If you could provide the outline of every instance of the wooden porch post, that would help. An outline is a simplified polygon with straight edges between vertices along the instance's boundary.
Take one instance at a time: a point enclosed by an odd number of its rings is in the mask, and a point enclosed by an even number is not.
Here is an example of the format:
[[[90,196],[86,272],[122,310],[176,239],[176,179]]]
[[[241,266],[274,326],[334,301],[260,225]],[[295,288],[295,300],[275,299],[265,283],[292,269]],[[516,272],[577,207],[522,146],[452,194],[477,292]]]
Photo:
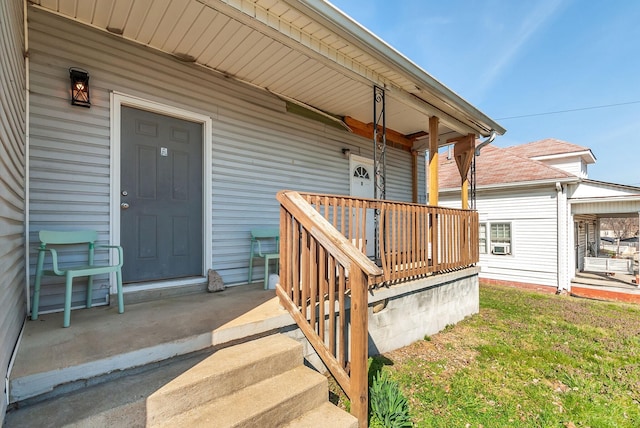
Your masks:
[[[439,119],[436,115],[429,118],[429,182],[428,186],[429,192],[429,205],[434,206],[438,205],[439,192],[438,177],[438,165],[439,161],[438,156],[438,131]]]
[[[464,178],[462,183],[461,190],[461,208],[463,209],[467,209],[469,208],[468,199],[468,179]]]
[[[412,159],[412,203],[418,203],[418,173],[417,166],[418,162],[417,160],[418,156],[418,152],[414,150],[411,151]]]

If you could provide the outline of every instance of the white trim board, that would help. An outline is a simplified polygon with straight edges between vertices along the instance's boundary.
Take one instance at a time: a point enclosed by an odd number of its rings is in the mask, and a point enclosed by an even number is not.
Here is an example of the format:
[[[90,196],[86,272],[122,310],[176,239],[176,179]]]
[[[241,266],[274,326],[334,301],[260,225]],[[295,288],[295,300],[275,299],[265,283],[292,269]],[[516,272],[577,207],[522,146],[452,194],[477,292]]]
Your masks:
[[[110,97],[110,242],[115,245],[120,245],[120,178],[121,170],[120,166],[121,144],[121,106],[128,106],[193,122],[202,124],[203,128],[203,226],[204,237],[203,246],[202,277],[205,277],[212,260],[212,226],[211,222],[212,198],[212,185],[211,181],[212,171],[211,161],[212,145],[212,118],[207,116],[179,108],[112,91]],[[161,288],[165,286],[175,286],[175,282],[167,283],[161,280],[161,282],[138,285],[135,290]],[[115,274],[112,273],[110,293],[115,295]],[[202,282],[202,278],[196,278],[184,281],[183,285]],[[112,262],[116,254],[112,252],[111,256]]]

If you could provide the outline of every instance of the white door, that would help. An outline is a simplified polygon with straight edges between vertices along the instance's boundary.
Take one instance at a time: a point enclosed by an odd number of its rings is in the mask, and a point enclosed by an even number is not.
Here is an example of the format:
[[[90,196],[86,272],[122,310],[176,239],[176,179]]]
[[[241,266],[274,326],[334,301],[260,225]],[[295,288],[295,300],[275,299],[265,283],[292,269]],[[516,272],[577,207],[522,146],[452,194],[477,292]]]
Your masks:
[[[351,155],[349,160],[350,170],[350,195],[354,197],[367,198],[374,198],[374,173],[373,160],[355,155]],[[374,210],[367,210],[366,231],[366,255],[371,258],[375,258],[375,229]],[[362,248],[362,243],[354,243],[358,248]]]

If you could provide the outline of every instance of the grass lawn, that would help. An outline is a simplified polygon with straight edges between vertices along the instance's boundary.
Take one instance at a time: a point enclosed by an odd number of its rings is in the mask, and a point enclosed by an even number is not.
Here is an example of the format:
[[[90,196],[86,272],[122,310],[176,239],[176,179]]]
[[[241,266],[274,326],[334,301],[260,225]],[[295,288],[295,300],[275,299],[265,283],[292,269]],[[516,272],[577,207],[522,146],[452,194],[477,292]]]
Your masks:
[[[480,285],[480,313],[419,342],[376,358],[400,385],[408,399],[415,425],[421,427],[640,427],[640,306],[587,300],[496,286]]]

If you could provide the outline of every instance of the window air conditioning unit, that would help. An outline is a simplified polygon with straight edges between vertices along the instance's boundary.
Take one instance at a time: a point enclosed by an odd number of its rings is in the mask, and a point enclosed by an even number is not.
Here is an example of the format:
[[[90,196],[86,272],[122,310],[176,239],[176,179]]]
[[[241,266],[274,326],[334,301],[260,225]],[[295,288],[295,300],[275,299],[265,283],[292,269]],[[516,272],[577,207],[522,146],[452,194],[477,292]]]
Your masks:
[[[506,243],[507,244],[492,244],[492,254],[500,255],[504,255],[511,254],[510,244]]]

